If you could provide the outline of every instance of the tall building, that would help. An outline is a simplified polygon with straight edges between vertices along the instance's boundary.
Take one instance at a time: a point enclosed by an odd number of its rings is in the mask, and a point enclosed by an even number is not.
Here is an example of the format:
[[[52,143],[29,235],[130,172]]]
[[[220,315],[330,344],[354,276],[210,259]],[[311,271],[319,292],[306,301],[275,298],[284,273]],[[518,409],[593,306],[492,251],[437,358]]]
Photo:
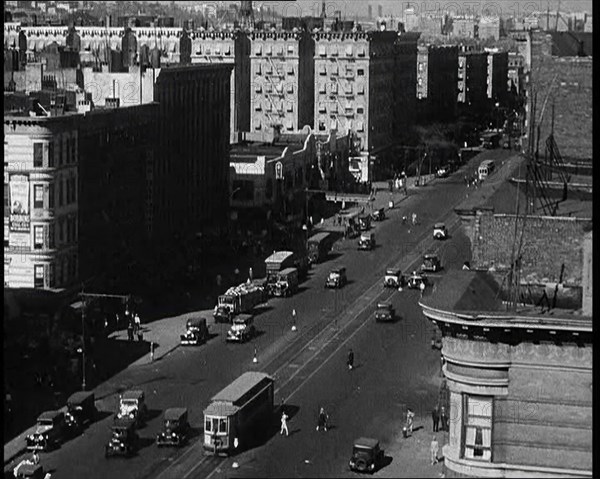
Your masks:
[[[336,128],[342,135],[354,130],[358,139],[357,145],[360,150],[376,155],[390,147],[394,140],[394,92],[396,69],[396,48],[397,32],[318,32],[313,34],[315,41],[315,103],[315,130],[319,133],[325,133]]]
[[[416,113],[416,97],[414,93],[417,83],[417,73],[416,69],[417,61],[417,43],[421,34],[417,32],[398,33],[395,45],[394,60],[393,93],[394,95],[392,108],[394,113],[394,134],[395,142],[402,143],[408,141],[410,136],[412,135],[411,130]],[[381,88],[386,88],[382,82]]]
[[[458,104],[459,114],[465,114],[478,116],[484,113],[488,106],[487,87],[487,55],[485,52],[465,51],[459,51],[458,58]]]
[[[476,38],[476,21],[474,16],[470,15],[464,15],[462,16],[456,16],[452,17],[451,22],[452,28],[451,35],[459,37]]]
[[[231,78],[231,99],[230,142],[237,142],[239,132],[250,130],[250,41],[247,35],[240,30],[213,31],[199,31],[191,33],[192,42],[191,63],[214,64],[228,64],[233,67]]]
[[[259,132],[272,127],[280,128],[282,132],[300,130],[306,125],[312,126],[314,122],[313,106],[314,102],[314,54],[315,42],[307,32],[280,31],[254,31],[249,34],[250,41],[251,97],[251,112],[250,131]]]
[[[416,90],[417,102],[417,115],[420,121],[426,122],[433,121],[451,121],[456,117],[457,109],[457,100],[456,91],[447,85],[456,85],[458,80],[458,47],[447,45],[442,46],[428,45],[418,47],[417,74],[417,86]]]
[[[508,88],[506,88],[508,77],[508,52],[492,51],[488,51],[487,60],[487,96],[491,103],[494,104],[498,103],[502,108],[506,106]]]
[[[500,19],[501,18],[497,17],[484,16],[480,18],[478,25],[478,37],[483,40],[491,38],[497,41],[500,37]]]

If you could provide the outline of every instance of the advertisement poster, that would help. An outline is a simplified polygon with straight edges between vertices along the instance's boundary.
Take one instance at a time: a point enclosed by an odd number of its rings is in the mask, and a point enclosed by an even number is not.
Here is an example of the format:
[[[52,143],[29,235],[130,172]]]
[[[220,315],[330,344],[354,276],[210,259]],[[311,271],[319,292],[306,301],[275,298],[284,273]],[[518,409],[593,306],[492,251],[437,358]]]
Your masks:
[[[29,175],[17,174],[11,175],[9,184],[10,188],[10,232],[30,232],[30,226],[29,191]]]

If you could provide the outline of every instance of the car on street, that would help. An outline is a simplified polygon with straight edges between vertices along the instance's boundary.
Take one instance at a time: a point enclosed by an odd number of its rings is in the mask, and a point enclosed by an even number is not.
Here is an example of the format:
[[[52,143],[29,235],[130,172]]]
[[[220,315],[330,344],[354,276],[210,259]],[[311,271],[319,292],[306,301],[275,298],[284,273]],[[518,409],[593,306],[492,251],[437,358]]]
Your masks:
[[[427,253],[423,255],[423,261],[421,266],[421,270],[425,272],[434,272],[434,273],[438,271],[442,268],[440,260],[437,254],[433,253]]]
[[[123,417],[116,420],[111,427],[111,437],[105,447],[105,459],[116,455],[130,457],[139,449],[139,437],[136,428],[136,420],[128,417]]]
[[[93,392],[89,391],[79,391],[71,395],[67,402],[67,411],[65,415],[65,423],[68,435],[73,436],[79,434],[85,426],[91,424],[94,420],[97,413],[97,410],[95,406],[95,397]]]
[[[394,268],[388,268],[385,273],[384,280],[384,287],[389,287],[398,288],[402,286],[404,281],[402,274],[400,269]]]
[[[65,430],[65,422],[64,413],[59,411],[46,411],[38,416],[36,428],[34,433],[29,435],[26,439],[27,449],[35,451],[37,450],[46,451],[58,446],[64,438]]]
[[[245,342],[250,339],[257,333],[254,324],[254,318],[252,315],[244,314],[235,318],[227,334],[226,340],[232,342]]]
[[[364,473],[375,473],[382,464],[384,457],[384,453],[380,446],[379,441],[372,438],[362,437],[355,440],[351,458],[349,462],[349,466],[352,471]]]
[[[383,221],[385,218],[385,209],[383,208],[379,208],[378,210],[374,211],[371,215],[372,220],[375,221]]]
[[[439,178],[444,178],[448,177],[450,172],[450,168],[447,166],[442,166],[438,168],[436,172],[436,176]]]
[[[14,477],[17,479],[44,479],[45,475],[45,472],[43,468],[40,464],[35,464],[29,460],[24,460],[16,467],[10,477]]]
[[[180,341],[182,345],[200,345],[208,339],[209,335],[206,318],[202,317],[187,319],[186,330],[185,334],[180,335]]]
[[[375,237],[374,233],[370,232],[362,232],[360,238],[358,242],[358,250],[370,250],[374,249],[375,245]]]
[[[384,303],[378,303],[375,313],[375,317],[376,321],[393,321],[395,317],[395,311],[393,305],[390,303],[382,302]]]
[[[410,289],[420,289],[422,283],[423,284],[428,285],[428,279],[425,274],[417,272],[413,272],[407,279],[407,287]]]
[[[364,214],[358,217],[358,229],[361,231],[368,231],[371,227],[371,216],[367,214]]]
[[[331,270],[327,278],[325,287],[329,288],[340,288],[347,283],[346,271],[346,267],[339,267]]]
[[[443,240],[447,238],[448,234],[448,233],[447,229],[444,223],[435,223],[434,226],[433,231],[433,235],[434,239],[439,240]]]
[[[163,429],[157,436],[157,446],[176,446],[178,447],[186,443],[189,438],[190,426],[188,420],[188,412],[187,408],[170,408],[165,410],[164,417]]]
[[[139,390],[127,390],[122,393],[119,400],[119,408],[114,421],[125,418],[131,419],[135,422],[135,426],[139,427],[145,423],[147,412],[147,407],[145,403],[145,396],[143,391]]]

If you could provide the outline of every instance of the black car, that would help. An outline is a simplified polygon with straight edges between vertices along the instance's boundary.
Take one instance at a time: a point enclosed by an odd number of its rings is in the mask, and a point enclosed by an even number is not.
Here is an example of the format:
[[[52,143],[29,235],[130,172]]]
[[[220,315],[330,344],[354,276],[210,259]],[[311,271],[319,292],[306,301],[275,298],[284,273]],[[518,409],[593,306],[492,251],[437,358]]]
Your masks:
[[[362,437],[354,441],[352,456],[349,462],[349,466],[352,471],[367,473],[365,472],[374,473],[381,465],[384,457],[384,453],[379,444],[379,440]]]
[[[139,449],[139,437],[136,430],[136,420],[128,417],[124,417],[116,420],[111,428],[111,437],[108,443],[105,447],[105,457],[108,458],[114,456],[131,456]]]
[[[69,435],[75,435],[80,433],[84,427],[90,424],[94,421],[97,411],[95,404],[95,397],[93,392],[80,391],[71,395],[67,402],[67,411],[65,415],[65,424]]]
[[[157,436],[157,446],[181,446],[187,441],[190,427],[188,420],[188,410],[185,408],[170,408],[165,411],[164,416],[164,422],[163,429]]]

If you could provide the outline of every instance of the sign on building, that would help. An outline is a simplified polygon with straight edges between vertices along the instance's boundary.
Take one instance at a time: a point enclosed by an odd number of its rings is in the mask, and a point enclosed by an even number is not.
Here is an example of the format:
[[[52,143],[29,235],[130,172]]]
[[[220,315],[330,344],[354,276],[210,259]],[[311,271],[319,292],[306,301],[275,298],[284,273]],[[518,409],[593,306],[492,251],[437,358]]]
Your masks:
[[[10,187],[10,232],[25,232],[29,233],[30,229],[29,189],[29,176],[22,174],[15,174],[10,176],[9,189]]]
[[[275,179],[278,180],[282,180],[283,178],[283,167],[282,162],[277,162],[275,166]]]

